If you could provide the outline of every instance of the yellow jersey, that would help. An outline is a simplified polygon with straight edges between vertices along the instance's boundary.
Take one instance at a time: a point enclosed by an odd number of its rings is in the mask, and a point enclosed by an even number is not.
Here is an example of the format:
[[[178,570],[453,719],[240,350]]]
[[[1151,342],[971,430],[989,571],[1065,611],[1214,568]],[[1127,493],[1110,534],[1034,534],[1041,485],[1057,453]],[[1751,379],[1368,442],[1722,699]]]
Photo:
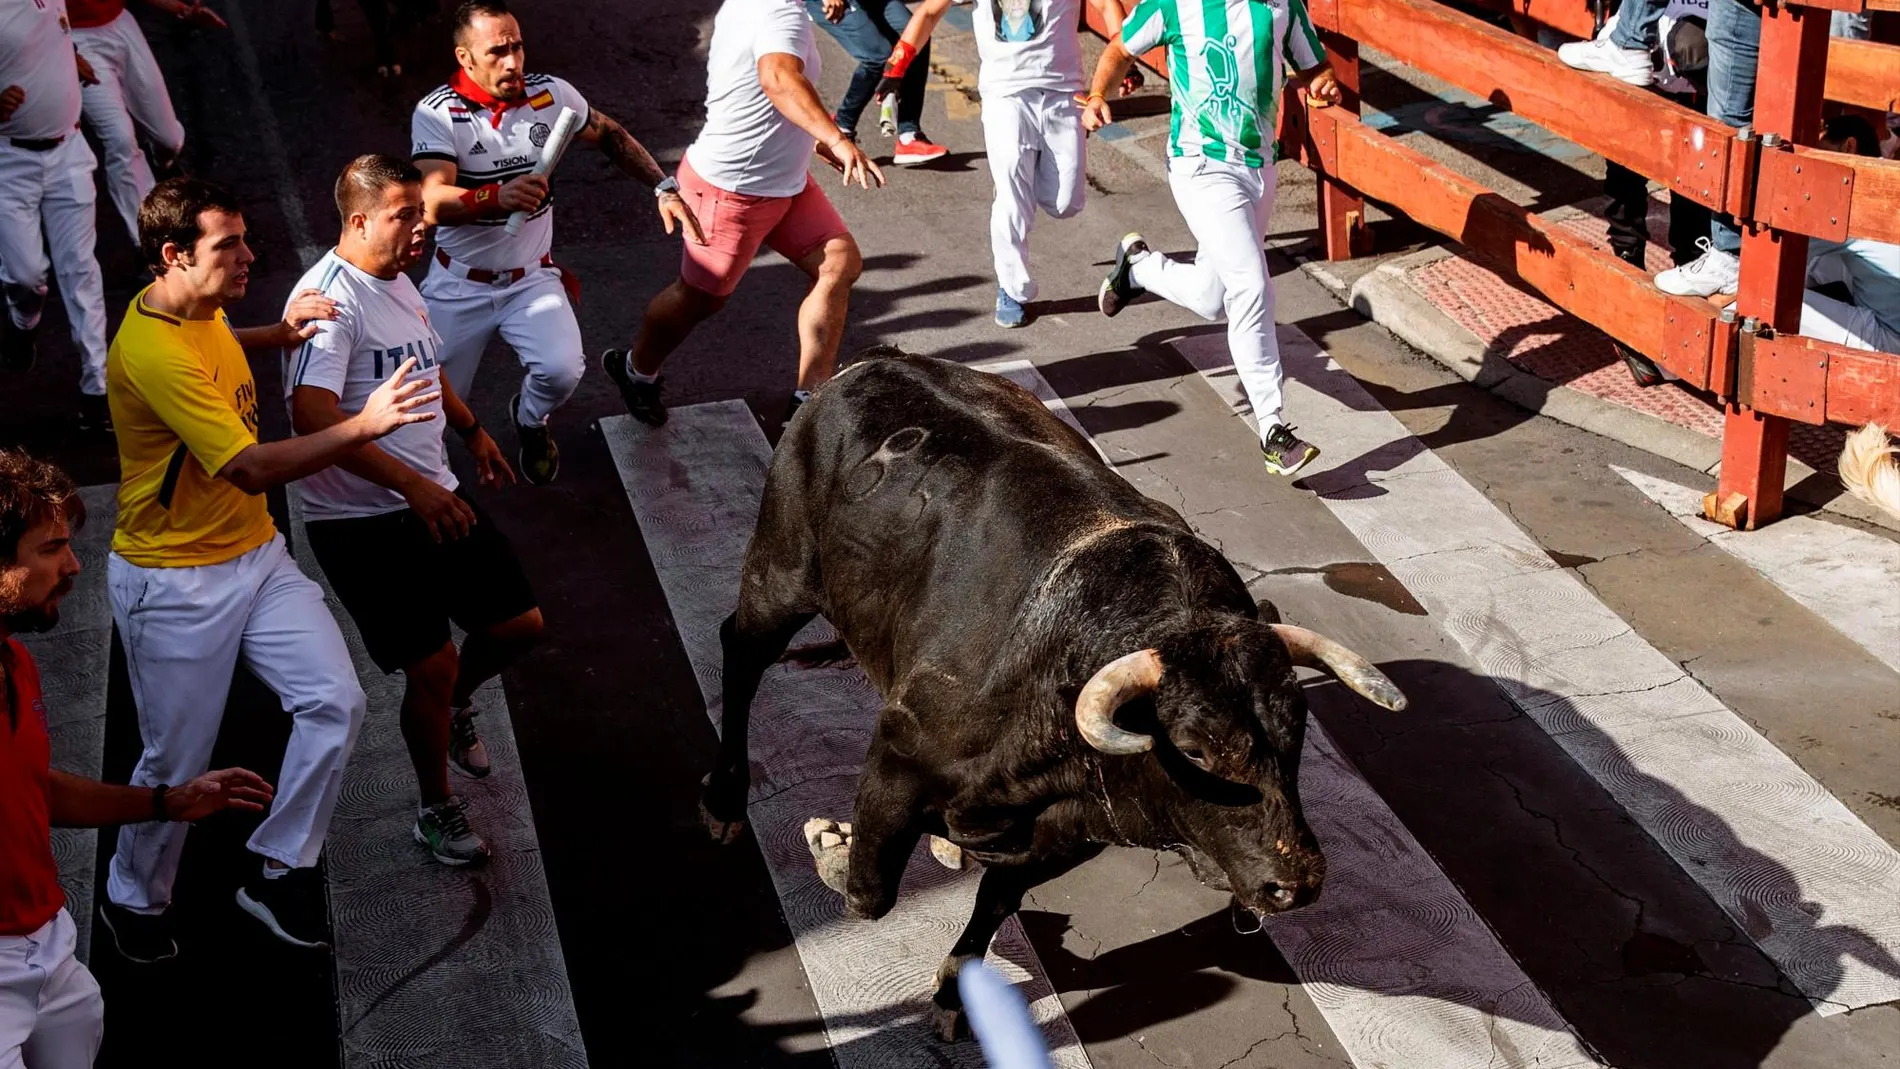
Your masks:
[[[266,543],[276,534],[264,495],[249,495],[215,474],[258,438],[257,393],[249,364],[222,309],[209,320],[183,320],[148,307],[143,289],[132,303],[110,347],[107,361],[108,403],[116,429],[121,477],[112,549],[129,562],[144,567],[191,567],[226,562]]]

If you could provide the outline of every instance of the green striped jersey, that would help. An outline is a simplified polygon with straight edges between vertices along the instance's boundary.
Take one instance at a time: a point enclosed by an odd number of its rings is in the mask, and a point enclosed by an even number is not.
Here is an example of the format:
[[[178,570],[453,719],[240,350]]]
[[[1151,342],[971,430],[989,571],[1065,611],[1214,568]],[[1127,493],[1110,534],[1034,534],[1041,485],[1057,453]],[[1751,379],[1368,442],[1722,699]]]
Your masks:
[[[1120,38],[1129,52],[1138,55],[1165,44],[1171,89],[1170,155],[1203,156],[1256,167],[1265,165],[1276,119],[1278,92],[1289,70],[1307,70],[1324,61],[1325,52],[1307,14],[1305,0],[1141,0],[1124,21]]]

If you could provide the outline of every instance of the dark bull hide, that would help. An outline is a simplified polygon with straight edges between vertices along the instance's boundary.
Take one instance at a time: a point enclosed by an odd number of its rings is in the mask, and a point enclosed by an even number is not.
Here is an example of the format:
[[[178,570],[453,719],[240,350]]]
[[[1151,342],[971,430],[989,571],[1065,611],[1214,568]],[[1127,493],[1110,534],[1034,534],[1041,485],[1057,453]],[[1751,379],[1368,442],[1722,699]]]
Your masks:
[[[1144,496],[1102,462],[1090,443],[1007,379],[886,349],[846,370],[793,419],[775,453],[742,574],[738,606],[723,628],[725,733],[703,800],[709,827],[724,840],[737,836],[748,792],[747,717],[762,673],[817,613],[827,616],[885,701],[859,783],[853,825],[844,836],[810,834],[821,874],[844,894],[851,916],[877,919],[893,908],[902,872],[921,835],[943,836],[985,867],[972,919],[940,971],[935,1025],[949,1039],[960,1020],[954,970],[980,954],[1029,889],[1096,855],[1107,844],[1179,850],[1204,882],[1226,889],[1256,918],[1314,900],[1326,865],[1302,814],[1296,785],[1306,712],[1294,665],[1322,666],[1383,707],[1403,708],[1404,697],[1366,661],[1315,633],[1280,624],[1270,604],[1257,608],[1235,570],[1173,510]]]

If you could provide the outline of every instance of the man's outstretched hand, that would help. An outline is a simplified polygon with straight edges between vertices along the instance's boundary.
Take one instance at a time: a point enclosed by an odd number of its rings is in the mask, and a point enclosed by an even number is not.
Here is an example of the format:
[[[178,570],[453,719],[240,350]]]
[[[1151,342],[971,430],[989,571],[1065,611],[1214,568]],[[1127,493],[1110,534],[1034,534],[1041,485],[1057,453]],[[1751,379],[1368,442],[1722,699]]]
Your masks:
[[[168,819],[179,822],[194,822],[225,810],[262,811],[272,800],[274,793],[272,786],[256,773],[239,767],[208,772],[166,792],[165,799]]]

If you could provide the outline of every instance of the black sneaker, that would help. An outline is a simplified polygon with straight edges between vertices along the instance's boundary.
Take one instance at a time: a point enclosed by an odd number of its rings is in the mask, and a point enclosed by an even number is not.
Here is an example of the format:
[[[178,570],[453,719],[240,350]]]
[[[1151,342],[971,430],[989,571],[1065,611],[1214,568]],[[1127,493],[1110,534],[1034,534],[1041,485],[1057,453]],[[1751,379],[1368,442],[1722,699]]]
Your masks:
[[[1296,437],[1293,433],[1294,428],[1284,424],[1276,424],[1271,427],[1262,444],[1262,453],[1265,466],[1271,473],[1287,476],[1295,474],[1320,454],[1318,448]]]
[[[142,914],[106,901],[99,906],[98,915],[106,930],[110,933],[114,947],[122,957],[135,964],[152,964],[176,957],[178,953],[169,918],[164,914]]]
[[[1145,292],[1132,281],[1133,261],[1149,253],[1149,247],[1139,234],[1130,232],[1120,239],[1113,267],[1102,283],[1098,292],[1098,307],[1104,316],[1113,317],[1135,298]]]
[[[16,326],[5,309],[0,307],[0,369],[10,373],[24,374],[33,368],[36,362],[38,327],[30,330]]]
[[[560,465],[560,454],[547,425],[533,426],[522,424],[519,418],[520,394],[512,396],[509,407],[511,419],[515,424],[518,439],[517,469],[530,484],[540,486],[549,484],[557,477]]]
[[[610,349],[603,352],[600,361],[602,369],[617,386],[629,413],[638,420],[653,426],[663,425],[667,420],[667,411],[661,396],[663,377],[657,377],[651,382],[637,381],[631,375],[628,351]]]
[[[1620,344],[1615,344],[1615,348],[1625,364],[1635,384],[1642,388],[1650,388],[1661,384],[1666,380],[1663,372],[1656,364],[1645,357]]]
[[[115,430],[106,396],[81,393],[78,399],[78,425],[81,432],[89,434],[112,434]]]
[[[258,872],[235,895],[240,908],[260,921],[279,940],[300,948],[323,949],[328,947],[327,905],[323,878],[318,868],[294,868],[274,880]]]

